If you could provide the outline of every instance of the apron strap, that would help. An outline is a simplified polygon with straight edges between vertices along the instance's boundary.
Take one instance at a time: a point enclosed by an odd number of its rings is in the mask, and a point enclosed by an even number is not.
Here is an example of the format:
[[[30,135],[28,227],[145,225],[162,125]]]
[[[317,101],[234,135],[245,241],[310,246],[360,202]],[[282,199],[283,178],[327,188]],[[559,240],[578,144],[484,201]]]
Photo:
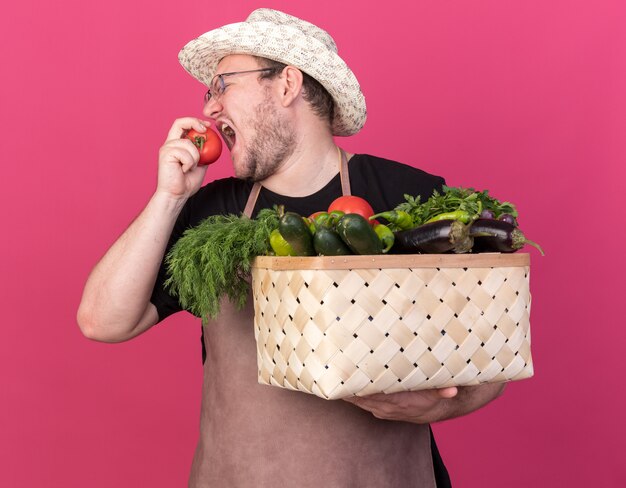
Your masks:
[[[347,196],[351,195],[351,191],[350,184],[348,166],[348,162],[346,154],[344,150],[338,147],[339,156],[340,162],[340,168],[339,168],[341,184],[342,192],[342,196]]]
[[[262,187],[260,183],[254,182],[253,186],[251,190],[245,207],[243,213],[246,217],[251,218],[258,196]]]
[[[342,195],[347,196],[351,195],[348,166],[348,162],[346,154],[341,148],[337,147],[339,158],[339,169],[342,193]],[[250,192],[243,214],[249,218],[251,218],[259,194],[262,187],[261,183],[255,182]]]

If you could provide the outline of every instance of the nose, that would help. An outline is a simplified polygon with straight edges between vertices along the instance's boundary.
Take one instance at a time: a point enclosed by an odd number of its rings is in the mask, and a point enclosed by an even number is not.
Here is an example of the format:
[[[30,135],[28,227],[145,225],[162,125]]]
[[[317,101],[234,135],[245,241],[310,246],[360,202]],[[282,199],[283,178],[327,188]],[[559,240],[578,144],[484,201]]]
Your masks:
[[[222,110],[222,105],[216,97],[211,97],[209,101],[205,103],[203,110],[203,115],[209,118],[216,119],[219,114]]]

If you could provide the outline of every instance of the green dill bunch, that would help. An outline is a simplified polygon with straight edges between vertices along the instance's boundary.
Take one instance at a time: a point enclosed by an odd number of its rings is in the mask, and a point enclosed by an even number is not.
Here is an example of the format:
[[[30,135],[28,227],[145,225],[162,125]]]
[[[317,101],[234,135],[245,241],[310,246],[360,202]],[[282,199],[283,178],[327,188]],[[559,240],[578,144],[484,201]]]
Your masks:
[[[249,288],[249,278],[252,262],[256,256],[270,254],[269,237],[272,230],[278,227],[278,215],[275,209],[262,209],[255,219],[232,214],[211,216],[202,221],[198,226],[188,229],[174,245],[166,256],[166,263],[168,275],[165,285],[179,300],[182,307],[197,316],[206,324],[209,318],[216,318],[220,311],[220,301],[225,295],[240,309],[245,305]]]

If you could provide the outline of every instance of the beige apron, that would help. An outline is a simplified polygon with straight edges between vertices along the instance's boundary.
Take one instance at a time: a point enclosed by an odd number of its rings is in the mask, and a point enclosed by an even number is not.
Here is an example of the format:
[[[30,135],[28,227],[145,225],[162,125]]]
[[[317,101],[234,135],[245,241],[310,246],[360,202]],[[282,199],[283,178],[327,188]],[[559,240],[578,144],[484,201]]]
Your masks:
[[[189,483],[190,488],[220,487],[317,488],[321,486],[332,488],[384,488],[435,487],[428,426],[381,420],[347,402],[324,400],[313,395],[257,384],[256,346],[254,337],[252,300],[249,296],[245,308],[239,312],[228,300],[223,300],[221,316],[205,325],[204,338],[207,355],[204,367],[200,436],[194,457]],[[341,150],[340,176],[344,196],[350,193],[346,154]],[[262,186],[254,184],[245,211],[250,216]]]

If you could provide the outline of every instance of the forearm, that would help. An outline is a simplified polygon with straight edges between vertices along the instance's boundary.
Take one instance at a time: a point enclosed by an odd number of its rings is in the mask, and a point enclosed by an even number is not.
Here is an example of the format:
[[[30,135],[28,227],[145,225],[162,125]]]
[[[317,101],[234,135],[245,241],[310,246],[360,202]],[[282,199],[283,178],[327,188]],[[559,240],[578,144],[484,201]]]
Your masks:
[[[147,327],[157,320],[155,315],[149,321],[146,317],[151,294],[170,234],[184,202],[156,192],[142,212],[112,246],[94,268],[87,280],[78,312],[78,321],[84,335],[97,340],[115,342],[125,340],[137,334],[137,327]]]

